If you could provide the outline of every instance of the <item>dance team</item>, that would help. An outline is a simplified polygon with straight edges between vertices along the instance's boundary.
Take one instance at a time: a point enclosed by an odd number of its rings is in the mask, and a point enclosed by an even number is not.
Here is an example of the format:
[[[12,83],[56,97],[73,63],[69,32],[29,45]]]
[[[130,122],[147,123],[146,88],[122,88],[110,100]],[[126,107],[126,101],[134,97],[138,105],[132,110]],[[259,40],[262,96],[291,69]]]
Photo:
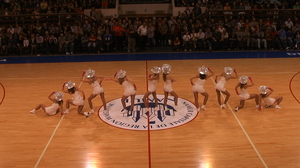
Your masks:
[[[37,107],[30,111],[30,113],[34,113],[41,108],[48,115],[55,115],[60,112],[63,116],[69,113],[70,105],[77,106],[78,113],[87,117],[94,112],[92,100],[99,94],[103,104],[103,113],[107,113],[107,110],[104,90],[101,84],[105,77],[95,75],[95,70],[89,69],[83,73],[79,87],[76,87],[74,82],[70,81],[63,84],[61,92],[52,92],[48,97],[52,102],[52,106],[47,106],[43,104],[39,104]],[[283,98],[282,96],[273,97],[269,96],[275,91],[271,88],[264,85],[258,87],[260,94],[250,94],[247,88],[255,85],[251,77],[243,76],[238,77],[236,70],[226,66],[221,74],[215,76],[215,90],[217,94],[218,102],[221,109],[225,109],[228,101],[230,97],[230,93],[225,88],[226,83],[231,79],[239,78],[239,81],[235,87],[236,93],[239,97],[240,104],[234,108],[235,112],[243,108],[246,100],[254,99],[258,110],[262,109],[261,103],[265,103],[265,108],[269,108],[273,107],[280,110],[280,104]],[[163,88],[164,94],[164,109],[167,109],[167,102],[169,94],[174,97],[175,110],[178,110],[178,96],[172,87],[173,82],[177,81],[170,75],[172,68],[169,64],[163,64],[162,67],[154,66],[151,70],[152,73],[147,77],[148,85],[148,89],[143,98],[146,110],[149,110],[149,105],[148,98],[151,94],[154,97],[155,109],[158,110],[158,101],[156,92],[160,74],[162,71],[164,84]],[[206,110],[206,104],[210,95],[205,91],[204,87],[207,80],[215,75],[213,71],[208,67],[202,66],[198,68],[198,73],[194,76],[190,78],[195,105],[198,111],[202,110]],[[133,111],[135,97],[137,88],[133,80],[129,78],[124,70],[118,70],[115,74],[113,79],[104,79],[114,81],[118,83],[123,87],[124,91],[121,101],[123,109],[120,113],[129,113],[125,103],[126,99],[130,97],[131,102],[129,111]],[[88,98],[88,102],[90,109],[89,113],[83,111],[85,96],[84,91],[79,88],[82,83],[88,83],[93,89],[93,91]],[[63,112],[63,99],[64,95],[62,92],[72,95],[72,99],[66,100],[66,108]],[[201,106],[199,105],[198,94],[204,96],[203,102]],[[225,95],[225,98],[223,102],[221,100],[221,94]]]

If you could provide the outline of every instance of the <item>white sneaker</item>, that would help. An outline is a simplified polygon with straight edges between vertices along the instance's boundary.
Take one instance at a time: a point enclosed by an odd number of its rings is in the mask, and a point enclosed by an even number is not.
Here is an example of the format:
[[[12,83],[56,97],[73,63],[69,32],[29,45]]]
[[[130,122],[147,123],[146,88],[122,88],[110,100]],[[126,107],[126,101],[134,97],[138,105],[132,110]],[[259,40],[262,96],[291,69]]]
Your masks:
[[[238,107],[235,107],[235,112],[236,112],[240,109]]]
[[[206,110],[206,108],[204,104],[203,106],[202,104],[201,109]]]
[[[256,107],[260,112],[262,108],[262,106],[260,105],[256,105]]]
[[[73,55],[73,52],[71,52],[71,55]]]
[[[226,109],[226,105],[224,104],[223,104],[219,107],[222,109]]]
[[[121,114],[125,114],[129,112],[128,111],[127,109],[123,109],[121,112]]]
[[[276,105],[275,107],[276,109],[280,109],[282,108],[278,105]]]
[[[69,110],[68,109],[64,111],[63,114],[66,115],[64,114],[69,114]]]
[[[30,111],[30,113],[35,114],[36,110],[34,109]]]
[[[89,112],[85,112],[82,114],[84,114],[86,118],[88,118],[90,114]]]
[[[94,113],[94,110],[92,108],[89,113]]]
[[[70,55],[70,53],[66,52],[66,55]]]

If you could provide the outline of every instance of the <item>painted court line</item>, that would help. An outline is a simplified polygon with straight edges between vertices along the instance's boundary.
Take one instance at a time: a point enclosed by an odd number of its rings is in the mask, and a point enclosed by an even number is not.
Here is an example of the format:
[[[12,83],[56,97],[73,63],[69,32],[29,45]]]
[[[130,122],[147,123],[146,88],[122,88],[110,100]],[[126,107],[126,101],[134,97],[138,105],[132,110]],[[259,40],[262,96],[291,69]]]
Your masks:
[[[34,167],[34,168],[38,168],[37,167],[39,164],[45,153],[53,138],[56,133],[56,132],[62,121],[64,117],[64,115],[63,115],[60,120],[51,136],[48,142],[40,156],[37,162]]]
[[[265,162],[264,160],[255,146],[250,137],[239,120],[235,113],[227,101],[227,106],[228,106],[231,112],[235,118],[241,128],[248,140],[255,151],[259,158],[263,164],[265,168],[269,168],[268,167]],[[211,76],[211,80],[212,80],[214,84],[216,84],[212,77]],[[224,100],[225,98],[223,94],[221,94],[223,98]]]
[[[63,115],[60,120],[51,136],[48,142],[39,158],[34,168],[38,168],[37,167],[39,164],[45,153],[53,138],[56,133],[56,132],[62,121],[64,117],[64,115]],[[81,80],[81,82],[78,87],[79,88],[80,88],[83,82]]]
[[[151,135],[150,130],[151,132],[150,127],[150,116],[148,111],[147,124],[148,128],[147,133],[148,131],[148,164],[149,168],[153,167],[152,166],[151,153]],[[146,88],[148,91],[148,75],[149,77],[148,70],[148,61],[145,61],[146,66],[145,68],[146,72],[145,76],[146,74]],[[148,97],[146,100],[148,101]]]

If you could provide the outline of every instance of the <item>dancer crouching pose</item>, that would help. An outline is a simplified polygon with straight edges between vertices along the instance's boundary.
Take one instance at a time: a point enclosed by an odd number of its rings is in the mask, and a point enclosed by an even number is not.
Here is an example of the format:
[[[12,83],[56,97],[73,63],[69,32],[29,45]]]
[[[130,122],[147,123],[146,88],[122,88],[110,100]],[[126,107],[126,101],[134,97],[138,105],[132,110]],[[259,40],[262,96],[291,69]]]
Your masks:
[[[45,113],[51,116],[63,111],[63,100],[64,94],[60,92],[53,92],[47,97],[53,102],[52,105],[47,107],[43,104],[39,104],[37,107],[30,111],[30,113],[36,113],[36,110],[39,110],[41,107]]]
[[[279,105],[283,99],[283,96],[278,96],[274,98],[270,97],[270,96],[273,92],[274,90],[269,87],[263,85],[258,88],[260,92],[260,97],[261,99],[259,100],[263,100],[265,104],[266,109],[267,108],[274,107],[278,109],[282,108]]]
[[[206,80],[214,75],[214,74],[210,69],[205,67],[206,66],[201,66],[203,67],[199,67],[198,70],[199,74],[198,74],[195,76],[190,78],[190,81],[193,86],[192,89],[194,95],[195,103],[196,106],[198,111],[200,111],[200,109],[198,99],[198,93],[199,93],[204,96],[203,105],[202,104],[201,109],[206,110],[206,107],[205,107],[208,100],[209,95],[208,94],[205,90],[204,87]],[[197,79],[195,83],[193,83],[193,79]],[[210,74],[206,74],[209,72],[210,72]]]
[[[230,93],[225,89],[225,85],[230,79],[234,79],[239,77],[238,76],[235,70],[234,70],[230,67],[225,67],[224,70],[225,71],[221,74],[216,76],[215,79],[216,84],[215,87],[218,98],[218,102],[220,106],[221,109],[225,109],[230,96]],[[226,97],[223,104],[221,102],[221,93],[225,94],[226,96]],[[235,76],[232,76],[233,70],[235,74]],[[218,77],[220,76],[220,78],[218,81]]]
[[[126,106],[125,100],[130,96],[131,100],[130,112],[131,111],[133,110],[135,97],[136,91],[136,87],[134,83],[131,79],[126,76],[126,71],[122,70],[121,70],[116,73],[116,77],[119,79],[114,79],[114,81],[119,83],[119,84],[123,86],[124,90],[124,93],[121,99],[121,104],[122,102],[123,109],[121,113],[128,113],[128,109],[127,111]]]
[[[260,100],[259,99],[259,95],[257,94],[249,94],[247,88],[250,87],[254,86],[254,84],[251,78],[252,77],[242,76],[239,79],[239,83],[236,85],[235,90],[238,95],[239,95],[240,105],[236,106],[235,108],[235,112],[236,112],[240,109],[244,107],[244,104],[246,100],[253,99],[254,97],[256,104],[256,108],[259,110],[261,110]],[[251,82],[251,84],[246,83],[250,80]],[[240,92],[237,90],[240,89]]]
[[[68,99],[66,102],[66,110],[61,114],[64,115],[69,113],[69,111],[70,105],[77,106],[78,106],[78,110],[77,108],[78,114],[80,114],[86,116],[86,118],[89,117],[89,113],[88,112],[84,112],[82,111],[84,106],[84,102],[85,96],[84,92],[77,87],[75,87],[75,83],[71,81],[69,81],[65,83],[62,88],[62,91],[71,95],[72,95],[72,99]],[[67,90],[65,90],[65,85],[67,88]],[[80,94],[81,92],[82,96]]]

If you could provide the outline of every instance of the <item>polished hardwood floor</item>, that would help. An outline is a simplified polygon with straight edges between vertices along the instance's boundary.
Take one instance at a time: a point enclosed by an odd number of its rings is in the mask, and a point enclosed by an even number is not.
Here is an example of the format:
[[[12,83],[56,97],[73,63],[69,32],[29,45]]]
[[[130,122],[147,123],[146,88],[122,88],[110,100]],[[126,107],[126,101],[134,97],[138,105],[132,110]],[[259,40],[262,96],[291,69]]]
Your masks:
[[[300,58],[274,58],[272,59],[234,59],[143,61],[64,63],[6,64],[0,66],[0,81],[5,88],[5,99],[0,106],[1,147],[0,154],[0,167],[7,168],[11,167],[26,168],[36,167],[45,168],[123,168],[222,168],[300,168],[300,121],[299,104],[291,94],[289,86],[292,76],[300,71]],[[234,87],[238,83],[237,79],[230,80],[225,87],[232,94],[226,109],[220,109],[217,100],[213,80],[208,80],[205,87],[210,96],[207,105],[207,111],[200,111],[197,117],[192,121],[182,126],[170,129],[155,131],[133,131],[116,128],[105,123],[94,113],[88,119],[78,114],[73,106],[69,115],[48,116],[40,110],[34,115],[28,112],[40,103],[51,104],[47,97],[52,91],[60,91],[63,83],[69,80],[75,81],[78,86],[82,71],[91,68],[95,70],[97,74],[111,79],[116,70],[122,69],[127,71],[127,75],[135,82],[138,88],[137,94],[143,94],[146,90],[146,72],[153,66],[160,66],[165,63],[172,65],[172,76],[177,80],[173,85],[174,90],[178,93],[179,97],[194,101],[189,78],[197,74],[197,67],[204,65],[209,67],[217,74],[221,73],[226,65],[235,68],[240,76],[244,75],[251,76],[256,86],[249,88],[250,93],[258,93],[258,86],[265,85],[272,87],[274,91],[273,96],[282,95],[284,98],[281,104],[282,109],[264,108],[260,111],[256,110],[254,100],[246,101],[245,107],[237,112],[233,112],[234,107],[239,103],[238,98],[234,91]],[[121,86],[111,81],[104,81],[103,85],[107,101],[121,97],[123,90]],[[300,99],[300,75],[296,75],[292,81],[291,87],[296,98]],[[91,86],[82,83],[81,89],[85,91],[87,97],[91,92]],[[96,110],[103,105],[98,96],[93,102]],[[158,94],[163,94],[162,88],[163,84],[162,78],[158,85]],[[0,87],[0,99],[4,93]],[[87,103],[83,109],[89,110]],[[65,95],[65,99],[70,98],[69,94]],[[200,96],[200,104],[204,98]]]

